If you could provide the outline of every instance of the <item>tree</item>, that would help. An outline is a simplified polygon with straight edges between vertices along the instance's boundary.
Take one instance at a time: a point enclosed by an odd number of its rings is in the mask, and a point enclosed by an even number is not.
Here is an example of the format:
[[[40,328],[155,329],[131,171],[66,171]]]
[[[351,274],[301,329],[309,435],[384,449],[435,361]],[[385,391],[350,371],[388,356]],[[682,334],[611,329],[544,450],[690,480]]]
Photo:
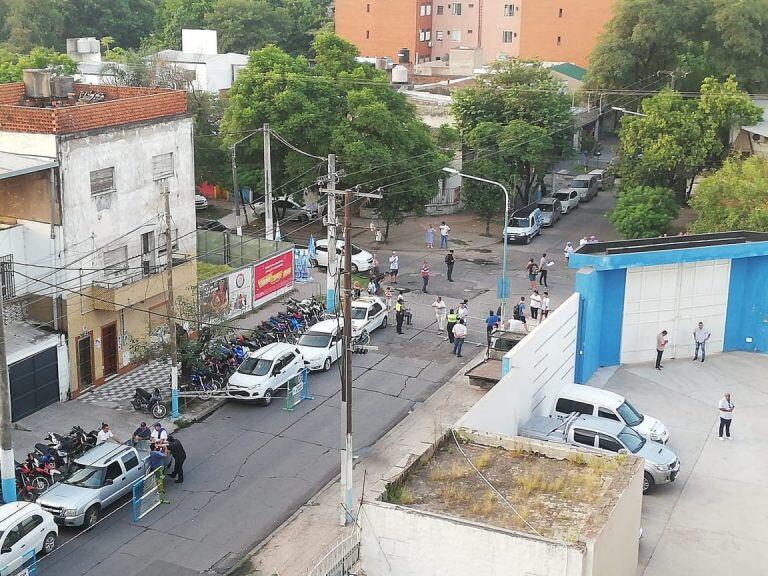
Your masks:
[[[148,36],[153,27],[156,11],[156,0],[62,0],[62,13],[64,17],[64,31],[66,35],[61,38],[59,42],[62,46],[66,37],[94,37],[111,36],[117,45],[126,48],[138,48],[142,38]]]
[[[744,160],[734,158],[726,161],[721,169],[701,180],[690,202],[698,217],[688,228],[692,233],[709,233],[742,230],[768,232],[768,160],[754,156]]]
[[[208,26],[218,31],[218,42],[222,52],[231,52],[246,53],[251,50],[259,49],[271,44],[279,45],[287,33],[290,27],[290,17],[284,8],[275,6],[266,0],[218,0],[213,10],[205,19]]]
[[[708,77],[701,86],[701,98],[686,100],[679,93],[665,90],[653,97],[645,99],[642,104],[642,116],[624,115],[619,133],[621,144],[621,172],[625,181],[633,185],[670,188],[675,191],[680,202],[686,201],[695,177],[706,168],[720,163],[727,146],[729,128],[735,124],[751,124],[759,121],[761,110],[752,104],[747,95],[739,91],[736,82],[731,78],[722,83]]]
[[[155,23],[155,31],[154,36],[158,45],[165,48],[176,49],[181,48],[181,29],[196,29],[203,28],[207,17],[213,10],[217,0],[166,0],[159,6]]]
[[[220,133],[220,125],[224,107],[218,96],[204,91],[189,91],[188,96],[188,110],[192,115],[194,122],[195,181],[231,187],[231,178],[230,161]]]
[[[452,109],[465,143],[464,159],[471,167],[475,160],[484,158],[488,161],[482,163],[483,168],[497,175],[494,179],[509,183],[523,203],[529,203],[531,190],[553,159],[569,147],[572,129],[571,101],[562,91],[562,83],[552,78],[549,72],[538,63],[514,60],[492,64],[492,73],[479,78],[475,86],[454,92]],[[471,184],[467,190],[471,196],[475,187]]]
[[[279,134],[301,150],[321,158],[332,152],[338,155],[338,163],[348,174],[341,183],[346,187],[360,185],[363,189],[374,190],[385,184],[384,197],[377,205],[380,215],[388,225],[399,222],[406,212],[423,210],[424,204],[436,191],[437,173],[447,159],[434,143],[426,126],[420,122],[402,94],[391,89],[383,72],[354,61],[358,51],[351,44],[332,34],[322,32],[313,43],[315,67],[304,56],[292,56],[274,45],[252,52],[248,65],[240,73],[228,96],[222,127],[226,143],[231,143],[266,122]],[[298,190],[313,184],[322,165],[317,159],[298,154],[282,145],[273,145],[272,150],[273,178],[275,184]],[[261,138],[253,138],[238,146],[239,167],[251,167],[251,173],[238,174],[239,180],[255,189],[261,188]]]
[[[65,54],[59,54],[50,49],[36,48],[28,54],[15,54],[0,48],[0,83],[20,82],[22,78],[24,69],[50,69],[55,74],[63,75],[74,74],[77,69],[76,63]]]
[[[61,39],[64,34],[64,26],[63,7],[58,0],[5,0],[0,11],[3,23],[1,36],[8,49],[17,53],[26,53],[37,47],[53,48],[58,47],[63,49]]]
[[[607,216],[616,229],[626,239],[654,237],[667,232],[669,225],[677,216],[678,206],[674,198],[674,192],[668,188],[643,186],[629,186],[621,188],[615,208]]]

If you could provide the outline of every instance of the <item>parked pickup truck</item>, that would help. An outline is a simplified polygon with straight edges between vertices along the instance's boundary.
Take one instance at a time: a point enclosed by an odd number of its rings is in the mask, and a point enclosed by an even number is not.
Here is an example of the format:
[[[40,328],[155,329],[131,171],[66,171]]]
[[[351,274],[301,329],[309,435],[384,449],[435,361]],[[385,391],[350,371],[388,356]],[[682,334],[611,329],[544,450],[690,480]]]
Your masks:
[[[109,505],[130,491],[134,482],[144,476],[149,454],[148,452],[140,452],[130,446],[110,442],[106,442],[90,450],[74,461],[66,477],[38,497],[37,503],[45,510],[52,514],[57,524],[68,526],[80,526],[89,527],[97,521],[102,511]]]
[[[549,417],[533,417],[524,424],[519,431],[519,435],[540,440],[570,445],[601,453],[629,453],[644,458],[645,468],[643,486],[643,493],[647,493],[658,484],[674,481],[680,469],[680,463],[674,452],[667,447],[658,443],[648,441],[633,429],[619,422],[594,416],[584,416],[574,413],[565,420]]]

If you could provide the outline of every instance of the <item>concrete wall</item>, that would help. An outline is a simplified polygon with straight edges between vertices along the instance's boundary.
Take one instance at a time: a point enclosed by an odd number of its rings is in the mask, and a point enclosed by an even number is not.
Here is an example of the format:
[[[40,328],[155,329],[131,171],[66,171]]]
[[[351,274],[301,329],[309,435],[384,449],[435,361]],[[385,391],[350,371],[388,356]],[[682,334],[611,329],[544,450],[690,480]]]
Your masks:
[[[576,341],[579,312],[579,294],[573,294],[543,322],[517,345],[507,353],[503,360],[503,378],[458,421],[458,426],[494,434],[516,435],[519,424],[523,423],[532,415],[548,415],[550,398],[566,384],[574,383],[574,369],[576,353]]]
[[[53,267],[53,241],[50,237],[50,225],[27,221],[19,221],[18,225],[4,229],[0,229],[0,256],[12,255],[14,260],[14,280],[16,297],[35,292],[46,294],[50,294],[51,290],[47,285],[34,282],[27,277],[38,277],[45,276],[51,273],[51,268],[43,268],[46,266]],[[35,266],[28,266],[24,263],[37,265]]]
[[[60,223],[60,213],[58,201],[54,200],[54,207],[51,206],[51,170],[42,171],[21,175],[6,179],[0,180],[0,215],[11,218],[31,220],[48,223]],[[55,198],[59,197],[56,192]]]
[[[56,137],[51,134],[40,134],[0,131],[0,151],[12,153],[21,153],[31,155],[50,157],[56,157],[57,153],[56,142]]]
[[[368,576],[464,576],[472,574],[488,576],[582,576],[583,552],[574,548],[566,549],[563,545],[547,540],[460,520],[407,509],[381,502],[363,504],[361,515],[362,522],[360,558],[362,568]]]
[[[335,0],[335,33],[358,47],[361,57],[380,57],[387,56],[397,63],[397,52],[402,48],[409,48],[412,63],[416,61],[418,38],[417,20],[418,20],[420,0]],[[424,4],[432,4],[425,0]]]
[[[768,255],[731,260],[730,277],[730,287],[728,295],[727,313],[723,346],[723,351],[768,351],[768,298],[766,294],[766,286],[768,286]]]
[[[465,0],[461,0],[462,10],[462,15],[453,15],[451,11],[451,4],[449,0],[435,2],[433,6],[433,19],[432,23],[433,33],[433,56],[442,58],[454,48],[474,48],[480,46],[481,40],[480,11],[480,1],[469,3]],[[460,40],[456,41],[451,40],[451,30],[458,30],[460,34]],[[437,39],[437,31],[443,32],[443,40]],[[438,5],[443,7],[443,14],[438,14],[437,9]]]

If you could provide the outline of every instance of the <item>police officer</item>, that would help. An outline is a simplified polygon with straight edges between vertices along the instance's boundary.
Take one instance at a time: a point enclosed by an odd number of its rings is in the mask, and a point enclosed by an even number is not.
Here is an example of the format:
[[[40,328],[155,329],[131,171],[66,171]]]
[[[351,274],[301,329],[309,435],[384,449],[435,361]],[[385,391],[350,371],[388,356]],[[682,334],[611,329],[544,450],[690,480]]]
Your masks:
[[[405,309],[404,300],[402,294],[398,296],[395,306],[396,330],[398,334],[403,334],[402,328],[405,315]]]
[[[446,317],[447,323],[447,328],[448,338],[449,342],[453,343],[454,341],[453,328],[458,321],[458,316],[452,307]]]

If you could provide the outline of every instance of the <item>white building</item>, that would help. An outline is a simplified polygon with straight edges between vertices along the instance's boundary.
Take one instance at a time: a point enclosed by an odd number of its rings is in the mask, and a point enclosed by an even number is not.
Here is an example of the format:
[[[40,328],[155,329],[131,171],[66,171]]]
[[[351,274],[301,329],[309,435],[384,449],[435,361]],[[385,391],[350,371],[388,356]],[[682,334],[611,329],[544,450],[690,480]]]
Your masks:
[[[166,260],[164,193],[169,190],[173,233],[174,285],[179,296],[196,283],[195,263],[185,256],[196,253],[192,121],[186,114],[186,95],[183,91],[70,84],[58,95],[44,72],[25,75],[26,82],[0,87],[0,267],[8,321],[26,323],[49,333],[67,334],[69,370],[59,371],[59,399],[75,395],[130,367],[129,336],[140,338],[165,321],[166,297],[163,270]],[[16,358],[25,359],[37,353],[35,346],[15,347]],[[52,374],[41,385],[50,391]],[[36,340],[25,333],[26,341]]]

